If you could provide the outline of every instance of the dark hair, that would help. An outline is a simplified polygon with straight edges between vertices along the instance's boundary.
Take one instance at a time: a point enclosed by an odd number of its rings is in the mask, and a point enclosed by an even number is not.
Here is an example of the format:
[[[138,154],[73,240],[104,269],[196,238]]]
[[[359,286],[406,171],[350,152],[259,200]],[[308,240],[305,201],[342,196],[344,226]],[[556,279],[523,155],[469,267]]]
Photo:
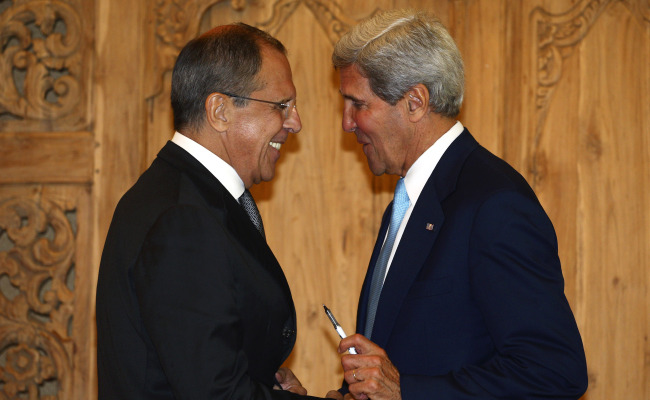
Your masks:
[[[190,41],[181,51],[176,61],[172,75],[171,101],[174,117],[174,128],[178,131],[186,129],[195,131],[199,129],[205,117],[204,105],[207,97],[213,92],[225,92],[245,96],[263,87],[263,83],[255,79],[262,66],[261,47],[268,46],[286,55],[286,50],[282,43],[265,32],[243,23],[237,23],[217,27]],[[236,106],[246,105],[246,100],[232,99]]]

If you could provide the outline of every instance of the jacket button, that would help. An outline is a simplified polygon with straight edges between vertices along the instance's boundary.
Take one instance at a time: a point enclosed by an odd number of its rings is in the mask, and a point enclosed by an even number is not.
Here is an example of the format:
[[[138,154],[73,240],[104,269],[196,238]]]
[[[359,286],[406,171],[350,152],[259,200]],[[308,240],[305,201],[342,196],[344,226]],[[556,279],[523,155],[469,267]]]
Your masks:
[[[296,333],[295,330],[288,328],[285,327],[282,332],[282,335],[285,340],[291,339],[295,334]]]

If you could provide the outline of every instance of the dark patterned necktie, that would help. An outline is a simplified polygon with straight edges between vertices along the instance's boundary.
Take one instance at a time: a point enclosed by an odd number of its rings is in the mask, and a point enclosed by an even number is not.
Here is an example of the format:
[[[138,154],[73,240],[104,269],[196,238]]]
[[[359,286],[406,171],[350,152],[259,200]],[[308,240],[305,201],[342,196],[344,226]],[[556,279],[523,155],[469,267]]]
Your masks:
[[[383,246],[381,250],[372,276],[370,290],[365,330],[364,334],[367,338],[371,338],[372,331],[374,324],[376,312],[386,273],[389,258],[402,220],[410,204],[410,200],[404,184],[403,177],[397,183],[393,201],[391,218],[388,233]]]
[[[265,234],[261,216],[254,200],[250,192],[246,188],[244,192],[238,200],[240,204],[248,215],[251,221],[262,236],[265,239]]]

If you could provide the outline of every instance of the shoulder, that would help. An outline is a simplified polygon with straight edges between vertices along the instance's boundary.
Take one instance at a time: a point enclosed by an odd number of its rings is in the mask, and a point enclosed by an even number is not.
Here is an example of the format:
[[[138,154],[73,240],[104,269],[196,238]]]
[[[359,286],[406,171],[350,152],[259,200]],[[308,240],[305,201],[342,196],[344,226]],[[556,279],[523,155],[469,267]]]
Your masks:
[[[505,192],[510,192],[517,193],[531,199],[537,200],[535,193],[527,181],[518,171],[505,161],[490,152],[481,146],[479,146],[471,152],[465,161],[458,176],[457,189],[471,193],[475,196],[488,197],[496,193]]]

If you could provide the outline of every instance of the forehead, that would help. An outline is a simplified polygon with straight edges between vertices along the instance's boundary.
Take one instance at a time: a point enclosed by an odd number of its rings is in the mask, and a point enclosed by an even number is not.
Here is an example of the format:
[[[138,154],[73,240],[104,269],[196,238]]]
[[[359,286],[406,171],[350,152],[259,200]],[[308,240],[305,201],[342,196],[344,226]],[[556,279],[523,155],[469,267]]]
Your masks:
[[[295,97],[295,88],[292,79],[292,74],[290,66],[286,56],[280,52],[267,46],[262,46],[261,50],[262,60],[262,66],[257,78],[262,82],[264,88],[259,91],[278,92],[277,96]]]
[[[340,77],[340,91],[343,97],[355,100],[364,99],[369,99],[377,96],[372,91],[369,84],[369,80],[361,74],[355,64],[339,69]]]

